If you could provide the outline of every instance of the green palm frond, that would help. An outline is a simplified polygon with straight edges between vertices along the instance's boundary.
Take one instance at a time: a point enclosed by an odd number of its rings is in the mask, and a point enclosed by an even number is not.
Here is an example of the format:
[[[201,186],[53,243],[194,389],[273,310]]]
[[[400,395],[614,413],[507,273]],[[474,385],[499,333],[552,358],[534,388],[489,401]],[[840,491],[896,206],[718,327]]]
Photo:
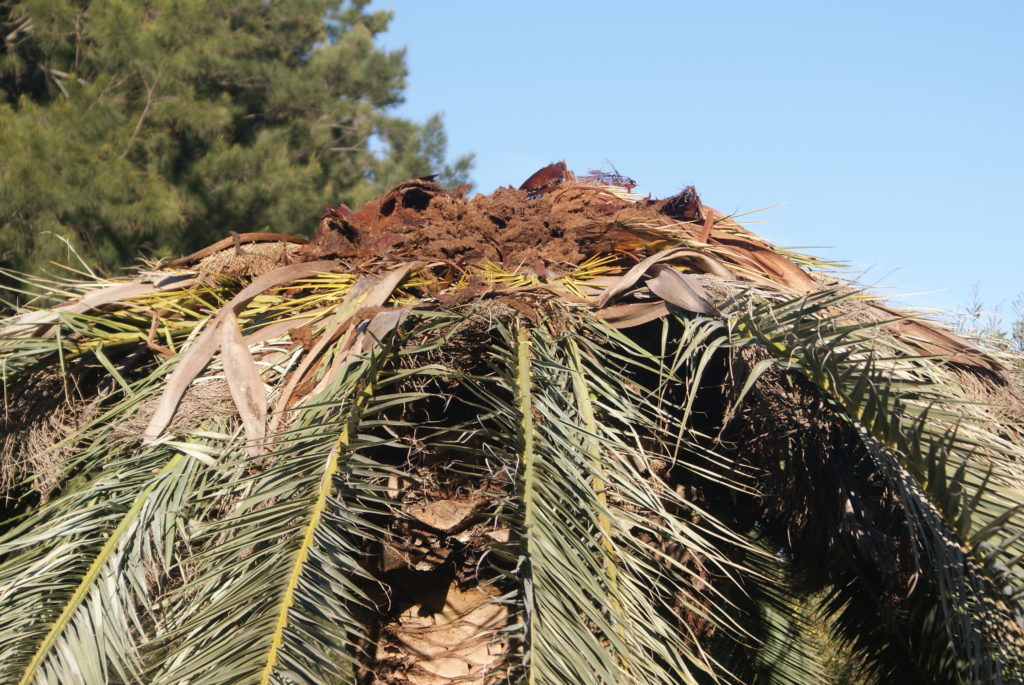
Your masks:
[[[1019,661],[1020,631],[1000,595],[1016,593],[1024,580],[1019,573],[1008,573],[996,588],[979,570],[986,560],[977,555],[978,545],[991,536],[1002,543],[991,551],[1007,560],[1018,556],[1024,518],[1014,492],[1021,492],[1020,466],[1024,451],[1001,434],[985,408],[963,398],[937,361],[911,354],[888,338],[868,335],[872,327],[845,324],[827,310],[838,301],[835,293],[826,292],[777,304],[748,302],[736,317],[735,331],[771,354],[771,363],[791,374],[803,376],[827,398],[835,416],[850,426],[849,437],[873,462],[889,496],[898,500],[911,556],[912,592],[919,576],[934,587],[921,588],[927,606],[939,606],[945,618],[936,622],[947,632],[936,636],[948,649],[934,651],[931,676],[957,668],[971,682],[996,682],[1004,671],[1011,674],[1022,667]],[[750,387],[768,366],[761,365],[746,383]]]
[[[674,455],[664,447],[678,436],[657,422],[665,419],[673,430],[678,425],[623,373],[609,370],[622,364],[671,376],[672,371],[657,357],[623,344],[617,351],[593,343],[587,335],[618,336],[617,332],[580,321],[556,337],[541,326],[496,327],[501,337],[490,350],[498,373],[470,384],[495,423],[488,447],[512,477],[508,486],[520,490],[509,514],[522,535],[518,566],[528,670],[538,682],[697,682],[699,675],[722,670],[715,657],[704,648],[704,636],[715,629],[754,641],[731,616],[728,598],[715,588],[719,582],[731,583],[746,570],[730,558],[738,549],[756,553],[749,542],[649,473],[670,461],[688,462],[707,456],[684,430],[683,447]]]
[[[205,497],[224,513],[210,517],[193,542],[196,553],[188,562],[196,579],[178,591],[190,600],[176,603],[162,621],[166,656],[150,682],[180,683],[273,682],[288,677],[304,682],[337,682],[350,670],[355,644],[366,639],[357,615],[373,602],[364,584],[372,581],[358,563],[362,543],[377,538],[366,512],[384,507],[386,468],[360,457],[360,451],[379,447],[379,442],[362,433],[381,404],[396,398],[380,394],[391,380],[381,377],[380,357],[356,363],[333,387],[298,411],[293,423],[259,459],[267,463],[254,475],[220,482]],[[249,469],[250,461],[237,439],[236,468]]]
[[[4,580],[3,654],[1,660],[4,680],[29,683],[40,676],[51,682],[74,682],[83,668],[93,669],[82,676],[91,682],[106,682],[109,669],[122,681],[135,681],[142,668],[139,652],[139,627],[149,621],[149,573],[172,565],[167,553],[175,545],[181,523],[180,515],[193,483],[202,478],[203,465],[171,444],[161,443],[141,451],[134,450],[134,438],[113,437],[117,424],[93,425],[81,438],[91,443],[66,468],[84,482],[78,488],[45,504],[0,539],[0,575]]]

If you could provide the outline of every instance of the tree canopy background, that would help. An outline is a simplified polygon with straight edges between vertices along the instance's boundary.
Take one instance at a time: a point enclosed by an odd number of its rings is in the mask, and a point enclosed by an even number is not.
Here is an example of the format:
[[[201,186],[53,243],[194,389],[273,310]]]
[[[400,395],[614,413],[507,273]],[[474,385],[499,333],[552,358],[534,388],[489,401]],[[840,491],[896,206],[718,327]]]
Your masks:
[[[67,245],[105,271],[131,262],[140,254],[159,257],[192,251],[234,231],[301,232],[311,230],[324,203],[360,204],[381,190],[409,178],[437,172],[448,185],[465,181],[473,160],[470,155],[445,163],[446,136],[438,114],[421,125],[389,114],[401,100],[407,74],[404,50],[383,51],[374,38],[387,29],[390,12],[366,12],[368,0],[267,2],[263,0],[152,0],[147,2],[26,0],[0,4],[0,266],[34,272],[54,258],[67,262]]]

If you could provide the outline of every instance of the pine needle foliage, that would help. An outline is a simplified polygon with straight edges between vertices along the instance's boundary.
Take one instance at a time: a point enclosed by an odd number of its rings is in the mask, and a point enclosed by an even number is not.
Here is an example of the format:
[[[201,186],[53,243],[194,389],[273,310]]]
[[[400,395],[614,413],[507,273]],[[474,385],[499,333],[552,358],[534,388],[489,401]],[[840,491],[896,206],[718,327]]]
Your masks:
[[[0,4],[0,135],[5,147],[0,163],[0,267],[36,273],[72,259],[72,251],[85,256],[92,267],[112,274],[140,257],[167,257],[195,250],[228,233],[267,230],[286,234],[312,225],[326,202],[361,203],[406,178],[440,172],[446,183],[464,183],[473,159],[467,155],[447,164],[445,132],[439,114],[418,123],[394,115],[407,81],[404,50],[382,50],[378,39],[387,29],[392,13],[368,8],[368,0],[272,2],[261,0],[155,0],[142,3],[57,0],[17,0]]]

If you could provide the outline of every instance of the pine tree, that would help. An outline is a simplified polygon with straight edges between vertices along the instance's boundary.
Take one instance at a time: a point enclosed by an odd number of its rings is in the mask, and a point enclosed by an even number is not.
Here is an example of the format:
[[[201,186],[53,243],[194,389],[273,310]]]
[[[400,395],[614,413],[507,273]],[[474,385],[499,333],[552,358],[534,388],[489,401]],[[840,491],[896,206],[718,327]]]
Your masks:
[[[464,181],[472,162],[469,156],[445,165],[445,136],[439,116],[420,124],[393,116],[390,110],[401,101],[407,72],[403,50],[383,51],[374,39],[388,28],[389,12],[366,12],[367,0],[306,0],[284,3],[255,0],[153,0],[139,3],[61,0],[24,0],[0,6],[0,265],[30,272],[56,259],[66,262],[68,246],[105,270],[129,263],[141,253],[159,258],[190,251],[232,231],[294,232],[315,224],[316,212],[327,203],[360,204],[399,177],[438,173],[447,184]]]

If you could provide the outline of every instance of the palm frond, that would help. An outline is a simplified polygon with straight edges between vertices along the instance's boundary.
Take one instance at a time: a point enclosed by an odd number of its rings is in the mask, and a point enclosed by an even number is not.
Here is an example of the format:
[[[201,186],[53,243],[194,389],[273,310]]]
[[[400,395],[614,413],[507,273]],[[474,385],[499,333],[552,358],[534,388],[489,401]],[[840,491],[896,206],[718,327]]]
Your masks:
[[[192,485],[204,477],[205,466],[171,444],[160,443],[140,452],[130,449],[134,439],[111,439],[111,426],[95,426],[82,437],[92,442],[67,468],[83,478],[82,486],[48,502],[0,539],[0,602],[1,668],[5,681],[28,683],[40,678],[53,682],[73,682],[85,668],[87,681],[105,682],[111,672],[124,682],[141,682],[140,642],[144,625],[150,623],[149,606],[150,573],[170,565],[168,553],[180,535],[181,514]]]
[[[845,324],[828,310],[841,299],[835,292],[827,291],[777,304],[749,302],[736,315],[736,334],[761,344],[781,370],[801,375],[828,397],[836,416],[851,426],[851,436],[874,463],[888,491],[900,504],[915,572],[936,585],[921,591],[941,608],[947,633],[943,641],[952,653],[937,652],[932,677],[947,672],[951,662],[971,681],[992,682],[1019,669],[1020,630],[1000,598],[1002,587],[1019,588],[1023,579],[1012,574],[997,581],[982,572],[983,560],[976,555],[977,544],[990,536],[1006,542],[998,551],[1008,559],[1018,554],[1024,517],[1012,493],[1021,491],[1021,448],[1001,435],[984,408],[961,397],[946,371],[935,360],[915,354],[892,339],[867,334],[875,325]]]
[[[472,385],[496,425],[489,449],[510,469],[521,494],[509,507],[520,532],[520,555],[517,577],[521,578],[527,669],[541,682],[698,682],[698,677],[721,670],[713,655],[704,650],[702,637],[713,629],[742,633],[731,617],[712,577],[728,580],[743,572],[729,557],[737,549],[750,548],[749,543],[649,474],[655,461],[673,457],[659,448],[665,432],[651,418],[656,409],[638,388],[615,384],[627,378],[609,373],[607,357],[586,358],[597,347],[581,349],[579,328],[555,337],[541,327],[498,328],[503,332],[491,351],[497,374]],[[629,362],[661,369],[661,360],[647,353]],[[497,436],[518,436],[513,444]]]
[[[381,369],[389,352],[385,349],[378,356],[354,361],[339,379],[296,411],[287,431],[270,439],[271,446],[258,459],[265,464],[255,475],[221,483],[207,497],[234,502],[222,516],[212,518],[195,539],[196,555],[188,561],[196,579],[178,591],[192,598],[165,617],[163,648],[167,654],[151,682],[219,683],[241,681],[278,682],[288,678],[302,682],[335,682],[351,671],[361,645],[368,639],[358,615],[374,607],[367,587],[375,582],[359,563],[366,544],[379,539],[379,527],[368,518],[369,512],[384,513],[387,499],[383,483],[393,471],[362,456],[361,452],[380,448],[383,442],[365,432],[374,424],[373,416],[393,401],[412,401],[413,395],[396,396],[382,393],[396,379]],[[248,469],[252,459],[239,454],[239,463]]]

